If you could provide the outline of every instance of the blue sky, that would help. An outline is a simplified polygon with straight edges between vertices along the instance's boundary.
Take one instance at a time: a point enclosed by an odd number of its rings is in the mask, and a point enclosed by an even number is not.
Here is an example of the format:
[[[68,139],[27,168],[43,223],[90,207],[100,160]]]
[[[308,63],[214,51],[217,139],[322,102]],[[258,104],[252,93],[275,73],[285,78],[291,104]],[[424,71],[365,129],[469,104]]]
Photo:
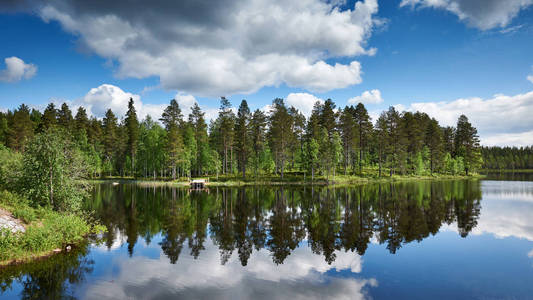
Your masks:
[[[425,111],[446,125],[451,125],[460,113],[466,113],[478,128],[484,144],[533,145],[533,78],[530,82],[527,76],[533,76],[533,1],[422,0],[346,2],[338,1],[327,3],[316,0],[306,0],[297,5],[287,4],[282,1],[222,1],[221,7],[194,3],[176,4],[161,0],[150,8],[146,3],[107,7],[105,1],[97,1],[90,5],[84,2],[55,0],[49,2],[23,1],[18,4],[0,4],[0,109],[12,109],[23,103],[42,108],[51,101],[92,107],[91,112],[98,117],[107,106],[122,113],[121,105],[132,95],[138,101],[140,113],[156,115],[175,96],[184,107],[198,101],[211,117],[215,115],[219,96],[226,95],[236,105],[245,98],[253,108],[264,108],[276,97],[281,97],[304,112],[309,111],[315,100],[331,98],[340,106],[362,100],[374,116],[392,104],[400,109]],[[9,63],[3,59],[14,57]]]

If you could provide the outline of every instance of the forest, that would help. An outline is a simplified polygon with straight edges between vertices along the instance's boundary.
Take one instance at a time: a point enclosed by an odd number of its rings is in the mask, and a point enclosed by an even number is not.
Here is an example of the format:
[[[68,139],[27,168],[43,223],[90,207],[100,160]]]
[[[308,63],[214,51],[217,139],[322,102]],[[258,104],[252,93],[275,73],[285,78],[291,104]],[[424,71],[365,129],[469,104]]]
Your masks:
[[[533,148],[530,146],[526,147],[482,147],[481,151],[483,158],[483,169],[500,170],[520,170],[533,169]]]
[[[261,176],[274,175],[282,179],[288,173],[313,179],[319,176],[327,179],[337,175],[377,176],[446,174],[455,175],[470,175],[478,171],[483,164],[482,153],[489,158],[486,164],[493,163],[497,150],[480,147],[477,131],[465,115],[460,116],[455,127],[443,127],[436,120],[421,112],[400,112],[392,106],[381,114],[377,120],[372,120],[362,102],[355,106],[337,107],[331,99],[315,103],[311,114],[307,119],[302,113],[279,98],[273,100],[270,111],[251,110],[244,99],[236,110],[227,98],[221,97],[218,117],[208,123],[199,105],[195,103],[189,115],[184,116],[178,102],[172,99],[158,121],[149,116],[139,121],[133,99],[129,100],[126,116],[118,116],[109,108],[101,119],[89,115],[84,107],[79,107],[74,114],[65,102],[59,108],[51,102],[42,113],[23,104],[15,109],[0,113],[0,147],[14,155],[22,155],[35,138],[44,134],[52,139],[55,135],[63,144],[76,149],[77,157],[83,161],[83,176],[93,178],[116,176],[152,179],[170,179],[222,175],[253,179]],[[529,147],[529,161],[531,166],[531,151]]]

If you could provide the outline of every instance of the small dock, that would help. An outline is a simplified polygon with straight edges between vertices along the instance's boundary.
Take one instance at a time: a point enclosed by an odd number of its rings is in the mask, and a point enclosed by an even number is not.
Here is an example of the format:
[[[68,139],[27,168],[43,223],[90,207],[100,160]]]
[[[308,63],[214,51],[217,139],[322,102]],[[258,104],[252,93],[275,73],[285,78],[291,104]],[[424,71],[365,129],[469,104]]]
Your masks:
[[[205,179],[195,179],[190,181],[190,185],[191,189],[196,190],[201,190],[205,188],[206,186],[207,180]]]

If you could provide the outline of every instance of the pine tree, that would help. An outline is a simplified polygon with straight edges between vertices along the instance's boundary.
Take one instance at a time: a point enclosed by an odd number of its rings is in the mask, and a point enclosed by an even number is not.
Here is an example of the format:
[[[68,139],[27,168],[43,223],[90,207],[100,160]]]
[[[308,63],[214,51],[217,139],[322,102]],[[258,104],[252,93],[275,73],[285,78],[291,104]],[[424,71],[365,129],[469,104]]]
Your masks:
[[[242,100],[238,110],[237,117],[235,124],[235,142],[237,153],[238,161],[238,165],[239,169],[242,173],[243,178],[247,177],[246,176],[246,166],[248,161],[250,149],[249,122],[250,124],[250,111],[246,100]]]
[[[205,119],[205,115],[197,103],[194,103],[189,116],[189,121],[194,129],[195,139],[197,144],[196,163],[194,167],[196,174],[198,175],[202,174],[203,170],[207,165],[209,160],[210,152],[208,141],[207,129],[207,125]]]
[[[41,132],[53,127],[57,126],[57,118],[58,112],[53,103],[49,103],[45,110],[44,111],[41,120],[41,124],[40,130]]]
[[[339,126],[343,148],[344,175],[347,175],[347,171],[349,162],[352,155],[354,151],[354,147],[357,143],[357,135],[358,127],[355,121],[354,114],[354,110],[353,106],[346,106],[340,115],[339,121]]]
[[[17,151],[24,151],[26,144],[30,141],[33,136],[34,132],[33,124],[30,118],[30,113],[29,108],[25,104],[21,104],[17,110],[15,110],[12,116],[8,122],[7,142],[9,147]]]
[[[337,124],[336,119],[337,118],[336,114],[334,110],[336,106],[334,102],[330,99],[327,99],[324,104],[320,115],[320,123],[321,127],[325,128],[328,136],[331,136],[334,132]]]
[[[87,114],[87,113],[84,107],[80,106],[77,111],[74,121],[74,126],[77,132],[82,132],[85,134],[88,130],[89,124],[89,120]]]
[[[386,112],[382,112],[376,123],[375,129],[376,131],[376,140],[378,147],[377,152],[378,150],[378,159],[379,173],[379,177],[381,177],[382,171],[382,167],[383,163],[386,158],[387,149],[389,144],[390,138],[388,133],[389,131],[388,125],[387,116]]]
[[[139,136],[139,125],[133,99],[131,97],[128,103],[128,109],[126,113],[126,117],[124,121],[127,133],[127,151],[131,159],[131,170],[133,177],[135,174],[135,161],[138,142]]]
[[[305,156],[308,169],[310,169],[312,178],[312,182],[314,179],[315,170],[318,164],[319,160],[319,145],[317,141],[313,138],[311,138],[306,142],[305,147]]]
[[[436,166],[439,165],[442,159],[443,147],[442,131],[436,119],[432,119],[427,128],[426,133],[426,144],[428,145],[430,161],[430,171],[432,175]]]
[[[233,158],[234,131],[235,123],[235,115],[231,108],[231,104],[227,98],[221,96],[221,104],[218,118],[219,128],[218,126],[219,133],[221,149],[223,161],[223,172],[225,175],[228,171],[232,172],[233,168],[232,164]],[[229,170],[227,169],[229,164]]]
[[[72,113],[70,109],[66,103],[63,103],[60,109],[57,113],[58,117],[57,119],[58,125],[65,129],[69,131],[72,129],[73,123],[73,118]]]
[[[276,98],[273,102],[273,106],[269,122],[270,127],[269,130],[269,144],[274,156],[276,168],[280,173],[283,179],[285,164],[289,153],[289,142],[291,141],[293,132],[293,121],[284,102],[284,100],[280,98]]]
[[[254,112],[251,118],[250,125],[250,134],[252,153],[252,160],[254,167],[254,171],[256,178],[260,166],[263,162],[262,158],[266,147],[266,135],[267,117],[261,110],[257,109]]]
[[[103,143],[105,159],[106,161],[108,170],[111,175],[115,156],[118,144],[118,126],[117,119],[111,109],[108,109],[103,120]]]
[[[172,171],[172,178],[176,179],[177,172],[177,168],[178,164],[182,162],[184,154],[184,146],[183,139],[182,135],[180,131],[180,124],[183,122],[182,117],[181,110],[176,100],[172,99],[169,106],[165,109],[162,115],[161,121],[165,126],[167,133],[167,143],[166,147],[167,149],[169,166],[171,167]]]
[[[480,150],[479,139],[476,128],[472,126],[468,119],[465,115],[461,115],[458,120],[456,132],[455,137],[455,149],[456,155],[463,157],[464,166],[466,175],[468,175],[470,171],[474,171],[481,166],[482,162],[481,154]]]
[[[365,107],[362,103],[358,103],[355,109],[354,116],[355,121],[357,124],[358,133],[359,149],[359,172],[362,173],[362,167],[363,155],[371,137],[372,131],[372,124],[369,116],[367,111]]]

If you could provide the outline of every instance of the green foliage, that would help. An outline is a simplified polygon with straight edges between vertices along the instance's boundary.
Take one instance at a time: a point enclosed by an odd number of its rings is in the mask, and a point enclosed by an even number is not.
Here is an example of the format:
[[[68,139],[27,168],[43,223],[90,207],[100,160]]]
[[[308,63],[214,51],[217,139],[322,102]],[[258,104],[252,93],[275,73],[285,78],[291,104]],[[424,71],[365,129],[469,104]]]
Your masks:
[[[35,137],[27,147],[23,157],[23,172],[20,182],[20,188],[21,192],[31,199],[34,206],[49,206],[57,210],[70,211],[75,211],[80,208],[85,192],[76,181],[86,175],[86,162],[82,154],[69,139],[65,133],[57,130],[51,129],[37,135]]]
[[[29,201],[18,195],[4,191],[0,192],[0,205],[10,211],[17,218],[22,218],[27,225],[25,233],[18,233],[14,234],[7,230],[0,231],[0,261],[4,261],[14,259],[24,259],[36,255],[40,255],[57,248],[62,248],[66,245],[79,243],[89,234],[105,231],[105,227],[98,225],[92,225],[87,222],[87,217],[79,214],[55,212],[49,209],[39,208],[36,209],[29,206]]]
[[[483,161],[482,167],[486,169],[533,169],[533,147],[530,146],[526,147],[482,147],[481,150]]]
[[[275,98],[268,114],[258,109],[252,113],[246,101],[242,101],[236,116],[230,100],[222,96],[218,117],[207,126],[204,113],[196,102],[193,106],[187,122],[183,119],[182,110],[175,99],[171,100],[160,119],[164,128],[148,117],[139,123],[133,99],[129,101],[126,116],[116,116],[109,108],[103,119],[89,118],[84,108],[79,107],[74,119],[66,102],[58,109],[51,103],[43,114],[24,105],[15,110],[0,114],[0,144],[4,143],[15,153],[22,153],[35,134],[61,130],[65,131],[65,139],[74,145],[85,168],[84,176],[92,177],[107,176],[139,176],[156,179],[172,179],[219,174],[246,176],[248,169],[254,176],[275,174],[281,176],[287,172],[309,172],[329,176],[343,169],[344,175],[353,174],[365,175],[368,169],[377,170],[378,176],[446,174],[473,174],[481,167],[499,168],[506,167],[515,168],[533,165],[533,156],[530,149],[520,156],[516,151],[481,151],[477,131],[464,115],[459,118],[457,128],[440,126],[436,120],[421,112],[399,112],[392,106],[380,116],[374,125],[363,103],[338,109],[332,99],[316,102],[308,119],[293,106],[288,106],[283,99]],[[8,179],[18,177],[10,162],[16,162],[5,149],[0,149],[0,185]],[[315,161],[309,147],[313,138],[318,147],[317,161]],[[12,169],[14,176],[1,172]],[[499,159],[504,154],[505,160]]]
[[[2,145],[0,145],[0,189],[4,189],[11,188],[15,185],[20,175],[22,168],[22,155],[5,147]]]

